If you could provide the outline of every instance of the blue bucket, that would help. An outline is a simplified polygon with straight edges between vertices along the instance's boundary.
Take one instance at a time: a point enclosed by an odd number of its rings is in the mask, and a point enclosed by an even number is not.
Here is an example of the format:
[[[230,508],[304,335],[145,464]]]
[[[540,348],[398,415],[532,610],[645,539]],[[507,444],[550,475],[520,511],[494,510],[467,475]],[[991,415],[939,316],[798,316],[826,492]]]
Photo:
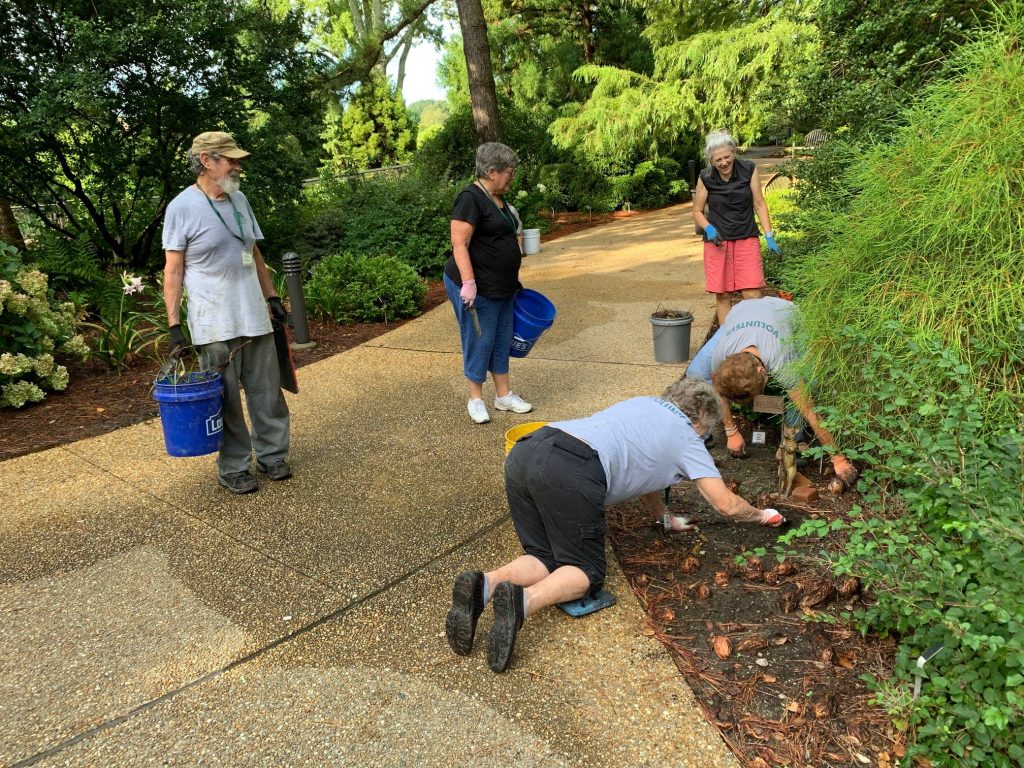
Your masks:
[[[205,455],[219,451],[223,438],[222,401],[223,397],[223,386],[220,372],[198,372],[179,378],[157,381],[154,386],[154,399],[158,402],[167,453],[175,457],[187,457]]]
[[[516,292],[513,309],[513,337],[510,349],[510,357],[525,358],[539,337],[553,324],[557,313],[554,304],[542,294],[536,291],[523,288]]]

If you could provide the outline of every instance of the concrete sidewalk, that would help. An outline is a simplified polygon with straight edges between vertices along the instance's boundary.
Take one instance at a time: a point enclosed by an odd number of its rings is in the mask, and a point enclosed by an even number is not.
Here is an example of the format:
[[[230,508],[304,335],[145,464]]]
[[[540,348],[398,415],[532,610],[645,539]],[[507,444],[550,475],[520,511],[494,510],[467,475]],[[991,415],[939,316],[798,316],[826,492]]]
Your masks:
[[[159,421],[0,463],[0,764],[59,766],[211,765],[496,766],[736,766],[718,734],[705,721],[662,645],[643,635],[644,616],[613,559],[609,587],[620,598],[616,607],[577,621],[552,608],[528,620],[507,674],[487,670],[485,643],[491,616],[484,614],[474,655],[457,658],[444,642],[443,625],[454,574],[470,566],[490,568],[519,554],[503,493],[504,430],[520,422],[581,416],[631,395],[659,393],[683,368],[654,364],[649,315],[657,306],[689,309],[696,314],[691,349],[704,338],[713,310],[703,286],[700,250],[687,206],[678,206],[555,240],[525,262],[521,280],[554,300],[560,317],[525,360],[513,361],[512,386],[536,407],[524,416],[493,412],[490,425],[475,426],[468,419],[455,324],[447,304],[372,342],[300,370],[301,394],[292,397],[294,479],[233,498],[217,486],[212,457],[172,460],[164,454]]]

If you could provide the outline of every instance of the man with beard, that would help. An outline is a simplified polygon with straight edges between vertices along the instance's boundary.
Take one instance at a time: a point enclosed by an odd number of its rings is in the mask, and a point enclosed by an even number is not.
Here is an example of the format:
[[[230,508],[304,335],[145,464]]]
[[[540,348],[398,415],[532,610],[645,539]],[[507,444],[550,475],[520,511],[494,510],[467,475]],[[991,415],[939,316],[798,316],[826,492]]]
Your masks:
[[[289,411],[282,393],[270,315],[280,322],[287,316],[255,241],[263,237],[247,198],[239,191],[241,160],[251,156],[227,133],[216,131],[199,134],[193,141],[188,158],[197,181],[178,195],[167,207],[162,240],[166,255],[164,296],[169,321],[171,356],[180,355],[188,346],[179,318],[183,284],[187,295],[187,322],[203,369],[221,369],[224,383],[223,422],[224,439],[218,458],[219,483],[233,493],[242,494],[257,491],[258,481],[249,469],[254,451],[257,469],[275,481],[288,479],[293,474],[287,459],[290,437]],[[244,386],[252,429],[249,433],[242,411],[241,390]]]

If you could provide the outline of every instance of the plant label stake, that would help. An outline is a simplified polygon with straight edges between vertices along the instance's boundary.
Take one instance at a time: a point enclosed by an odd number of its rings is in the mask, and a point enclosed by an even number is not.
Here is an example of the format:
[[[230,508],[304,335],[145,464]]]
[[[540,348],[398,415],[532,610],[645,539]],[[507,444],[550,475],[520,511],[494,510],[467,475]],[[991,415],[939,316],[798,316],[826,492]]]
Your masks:
[[[916,664],[917,668],[913,695],[913,700],[916,700],[920,694],[924,667],[928,661],[936,655],[944,648],[943,644],[938,643],[925,650],[918,658]]]

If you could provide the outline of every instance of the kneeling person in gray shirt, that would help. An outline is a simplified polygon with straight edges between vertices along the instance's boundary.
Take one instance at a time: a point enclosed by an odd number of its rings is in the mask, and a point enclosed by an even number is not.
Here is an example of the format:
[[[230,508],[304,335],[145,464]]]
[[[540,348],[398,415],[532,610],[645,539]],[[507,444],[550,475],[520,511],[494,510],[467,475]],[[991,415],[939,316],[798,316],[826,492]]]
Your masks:
[[[545,607],[596,593],[603,585],[606,573],[605,550],[606,526],[605,507],[637,496],[654,516],[666,519],[674,531],[692,527],[686,517],[669,516],[660,496],[665,488],[689,479],[718,512],[738,520],[778,527],[785,520],[775,509],[758,510],[727,489],[700,436],[720,420],[720,404],[710,384],[686,377],[670,386],[661,397],[638,397],[623,401],[587,418],[552,423],[518,440],[505,462],[506,491],[515,529],[525,554],[492,572],[466,571],[455,577],[452,606],[446,619],[446,636],[453,650],[462,656],[471,653],[477,620],[487,602],[493,600],[495,617],[488,648],[488,664],[493,671],[502,672],[510,661],[516,638],[525,617]]]

